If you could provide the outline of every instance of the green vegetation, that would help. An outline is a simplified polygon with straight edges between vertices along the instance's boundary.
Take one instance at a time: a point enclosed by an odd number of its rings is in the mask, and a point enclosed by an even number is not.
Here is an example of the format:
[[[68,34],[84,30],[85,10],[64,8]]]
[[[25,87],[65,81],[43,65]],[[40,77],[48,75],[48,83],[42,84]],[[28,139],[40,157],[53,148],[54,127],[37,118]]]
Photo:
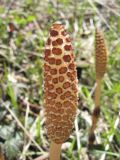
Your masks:
[[[86,160],[95,158],[101,160],[120,160],[120,37],[120,1],[96,0],[87,0],[83,1],[77,0],[43,0],[20,0],[1,0],[0,3],[0,152],[2,151],[5,160],[38,160],[37,157],[41,157],[42,160],[48,157],[49,147],[49,141],[46,134],[45,125],[45,121],[43,101],[43,65],[44,49],[49,30],[52,23],[59,20],[66,25],[73,39],[74,51],[78,67],[79,81],[79,99],[78,114],[73,132],[67,142],[63,144],[62,157],[63,160]],[[95,132],[96,138],[96,143],[91,150],[87,149],[89,129],[91,125],[91,116],[94,108],[93,91],[95,84],[95,71],[94,48],[94,37],[95,27],[100,27],[104,32],[108,46],[109,54],[109,58],[107,67],[107,71],[102,82],[101,109],[101,115]]]

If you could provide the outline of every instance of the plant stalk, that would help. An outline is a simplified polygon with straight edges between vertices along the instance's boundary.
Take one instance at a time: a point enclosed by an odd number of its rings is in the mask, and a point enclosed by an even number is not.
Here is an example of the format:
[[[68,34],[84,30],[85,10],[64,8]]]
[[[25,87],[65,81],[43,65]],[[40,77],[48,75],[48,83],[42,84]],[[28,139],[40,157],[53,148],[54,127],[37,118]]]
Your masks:
[[[100,111],[100,103],[101,89],[101,79],[97,79],[96,82],[97,84],[95,92],[95,108],[93,114],[93,118],[92,122],[93,122],[92,126],[93,130],[95,130],[98,120],[99,116],[98,112]],[[95,112],[96,112],[96,113],[95,114]]]
[[[50,149],[50,160],[60,160],[61,148],[62,144],[57,144],[53,142],[51,142]]]
[[[96,127],[100,114],[100,103],[101,89],[101,80],[103,79],[96,79],[96,82],[97,86],[96,84],[95,95],[95,100],[94,98],[95,104],[95,108],[93,112],[92,119],[92,124],[89,134],[89,148],[92,144],[93,145],[95,138],[94,131]]]

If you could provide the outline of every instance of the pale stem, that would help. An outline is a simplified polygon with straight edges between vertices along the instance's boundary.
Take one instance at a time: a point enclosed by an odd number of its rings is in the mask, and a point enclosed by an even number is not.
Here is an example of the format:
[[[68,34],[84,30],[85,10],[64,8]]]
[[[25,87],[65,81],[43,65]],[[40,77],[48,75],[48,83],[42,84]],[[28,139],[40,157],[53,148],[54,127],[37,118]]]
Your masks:
[[[95,96],[95,109],[100,108],[100,103],[101,89],[101,79],[97,79],[96,82]],[[92,126],[91,130],[92,128],[92,131],[94,131],[96,127],[97,123],[99,117],[93,117],[92,122],[93,122]]]
[[[62,144],[57,144],[53,142],[51,142],[50,149],[50,160],[60,160],[61,148]]]
[[[97,107],[95,108],[100,107],[100,101],[101,87],[101,79],[97,79],[96,82],[97,84],[95,92],[95,107]]]

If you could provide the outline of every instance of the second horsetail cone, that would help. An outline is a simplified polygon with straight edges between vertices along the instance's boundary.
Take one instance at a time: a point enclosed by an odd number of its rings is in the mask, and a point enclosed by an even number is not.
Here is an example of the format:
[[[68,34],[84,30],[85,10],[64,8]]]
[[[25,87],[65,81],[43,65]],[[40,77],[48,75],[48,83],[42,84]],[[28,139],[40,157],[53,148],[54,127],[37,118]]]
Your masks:
[[[105,41],[104,36],[101,30],[97,29],[96,30],[96,36],[95,45],[96,59],[96,77],[97,79],[101,79],[104,75],[104,74],[106,71],[107,57],[107,49]]]
[[[100,29],[96,29],[96,34],[95,45],[96,67],[96,82],[97,86],[96,84],[95,95],[95,106],[92,116],[92,125],[90,129],[89,138],[89,145],[90,149],[93,144],[95,140],[95,136],[94,132],[100,116],[101,107],[100,106],[101,89],[101,81],[106,71],[107,59],[107,49],[103,33],[102,32]]]
[[[44,62],[44,83],[45,97],[44,95],[45,100],[46,122],[46,126],[48,135],[51,140],[56,143],[62,143],[66,141],[69,137],[70,134],[73,127],[74,122],[76,114],[77,107],[78,91],[78,84],[76,68],[76,64],[74,60],[74,57],[72,45],[70,37],[67,33],[66,29],[63,25],[58,23],[54,23],[51,28],[50,31],[49,37],[46,44]]]

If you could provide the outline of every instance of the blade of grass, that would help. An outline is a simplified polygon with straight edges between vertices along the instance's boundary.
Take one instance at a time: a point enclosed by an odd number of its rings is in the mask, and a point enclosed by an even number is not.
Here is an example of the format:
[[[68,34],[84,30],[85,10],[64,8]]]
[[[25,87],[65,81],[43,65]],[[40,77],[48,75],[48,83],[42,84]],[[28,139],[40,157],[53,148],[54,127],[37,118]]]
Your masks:
[[[101,155],[100,160],[105,160],[106,158],[107,151],[108,151],[110,147],[110,143],[111,143],[114,137],[114,133],[108,137],[108,142],[105,147],[105,152]],[[119,112],[114,124],[114,130],[116,130],[120,122],[120,111]],[[120,105],[119,103],[118,109],[120,110],[120,106]]]

